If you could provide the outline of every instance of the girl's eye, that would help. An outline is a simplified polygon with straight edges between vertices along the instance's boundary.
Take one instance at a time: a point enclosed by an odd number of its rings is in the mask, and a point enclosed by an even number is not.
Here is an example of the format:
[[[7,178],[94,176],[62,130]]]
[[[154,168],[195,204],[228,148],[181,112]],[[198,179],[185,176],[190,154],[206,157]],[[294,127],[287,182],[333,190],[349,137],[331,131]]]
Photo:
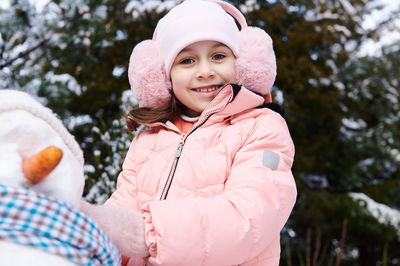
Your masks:
[[[221,54],[217,54],[213,55],[212,59],[215,60],[221,60],[225,58],[225,55]]]
[[[188,59],[184,59],[180,61],[180,64],[191,64],[195,61],[193,59],[187,58]]]

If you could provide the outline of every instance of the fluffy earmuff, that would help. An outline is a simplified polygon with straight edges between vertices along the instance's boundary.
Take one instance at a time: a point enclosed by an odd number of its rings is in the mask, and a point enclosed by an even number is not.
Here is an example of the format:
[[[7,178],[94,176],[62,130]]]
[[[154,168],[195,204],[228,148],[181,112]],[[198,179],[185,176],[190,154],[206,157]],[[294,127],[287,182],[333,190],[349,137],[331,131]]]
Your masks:
[[[274,82],[276,74],[276,61],[271,37],[265,31],[260,28],[254,27],[248,27],[243,14],[233,6],[226,2],[218,0],[210,0],[223,8],[223,10],[231,15],[239,22],[241,29],[239,36],[239,51],[237,55],[235,64],[236,72],[236,83],[262,95],[270,102],[270,90]],[[129,81],[135,97],[138,101],[140,107],[156,107],[167,103],[170,98],[171,83],[165,69],[165,63],[157,47],[158,47],[154,35],[152,40],[145,40],[135,46],[130,58],[128,73]]]
[[[135,46],[130,58],[128,72],[128,76],[131,87],[135,97],[138,101],[140,107],[154,107],[163,105],[168,103],[170,97],[171,83],[167,78],[165,70],[164,62],[158,51],[156,42],[152,40],[144,40]]]
[[[240,31],[239,48],[239,54],[236,60],[236,80],[237,84],[241,85],[253,91],[260,93],[261,95],[265,95],[269,94],[275,80],[276,74],[276,63],[275,54],[273,48],[272,40],[266,32],[260,28],[254,27],[246,27]]]

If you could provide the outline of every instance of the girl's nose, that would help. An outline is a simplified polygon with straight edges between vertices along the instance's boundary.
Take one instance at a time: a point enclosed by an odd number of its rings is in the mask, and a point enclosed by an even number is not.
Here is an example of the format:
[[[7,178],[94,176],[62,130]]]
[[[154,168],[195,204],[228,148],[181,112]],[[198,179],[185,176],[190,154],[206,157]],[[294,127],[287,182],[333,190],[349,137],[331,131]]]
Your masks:
[[[196,78],[199,79],[205,79],[216,76],[215,75],[215,73],[211,66],[209,62],[200,62],[198,66],[198,69],[196,73]]]

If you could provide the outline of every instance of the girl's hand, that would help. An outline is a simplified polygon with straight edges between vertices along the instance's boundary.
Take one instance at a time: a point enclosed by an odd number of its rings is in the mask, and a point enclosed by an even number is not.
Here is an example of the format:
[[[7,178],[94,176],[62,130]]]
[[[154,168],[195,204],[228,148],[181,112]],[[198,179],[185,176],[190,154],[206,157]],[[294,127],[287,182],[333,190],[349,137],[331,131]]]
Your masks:
[[[122,255],[135,258],[143,258],[149,256],[149,250],[145,243],[145,234],[143,217],[141,213],[123,207],[112,205],[93,205],[81,199],[80,210],[95,221],[104,231],[110,238],[120,251]]]

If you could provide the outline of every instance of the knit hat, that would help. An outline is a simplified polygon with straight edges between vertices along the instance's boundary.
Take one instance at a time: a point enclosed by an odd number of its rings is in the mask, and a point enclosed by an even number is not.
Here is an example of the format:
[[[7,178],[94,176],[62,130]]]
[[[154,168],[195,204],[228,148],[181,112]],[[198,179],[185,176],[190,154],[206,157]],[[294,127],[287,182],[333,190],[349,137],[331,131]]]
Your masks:
[[[129,81],[133,92],[141,107],[155,107],[167,104],[170,98],[171,85],[170,76],[171,67],[176,57],[182,49],[191,44],[200,41],[217,41],[229,47],[235,56],[236,83],[264,96],[267,102],[271,101],[270,90],[274,82],[276,74],[276,61],[271,38],[263,29],[256,27],[249,27],[242,13],[232,5],[224,1],[218,0],[187,0],[171,9],[158,23],[152,39],[143,41],[136,45],[131,54],[128,72]],[[240,26],[240,31],[235,22],[235,18]]]
[[[232,16],[225,12],[220,5],[210,1],[188,0],[171,9],[158,23],[153,36],[157,44],[158,49],[165,63],[165,67],[167,76],[169,78],[171,67],[176,57],[181,50],[191,44],[200,41],[213,40],[221,43],[229,47],[237,57],[238,51],[239,30]]]

